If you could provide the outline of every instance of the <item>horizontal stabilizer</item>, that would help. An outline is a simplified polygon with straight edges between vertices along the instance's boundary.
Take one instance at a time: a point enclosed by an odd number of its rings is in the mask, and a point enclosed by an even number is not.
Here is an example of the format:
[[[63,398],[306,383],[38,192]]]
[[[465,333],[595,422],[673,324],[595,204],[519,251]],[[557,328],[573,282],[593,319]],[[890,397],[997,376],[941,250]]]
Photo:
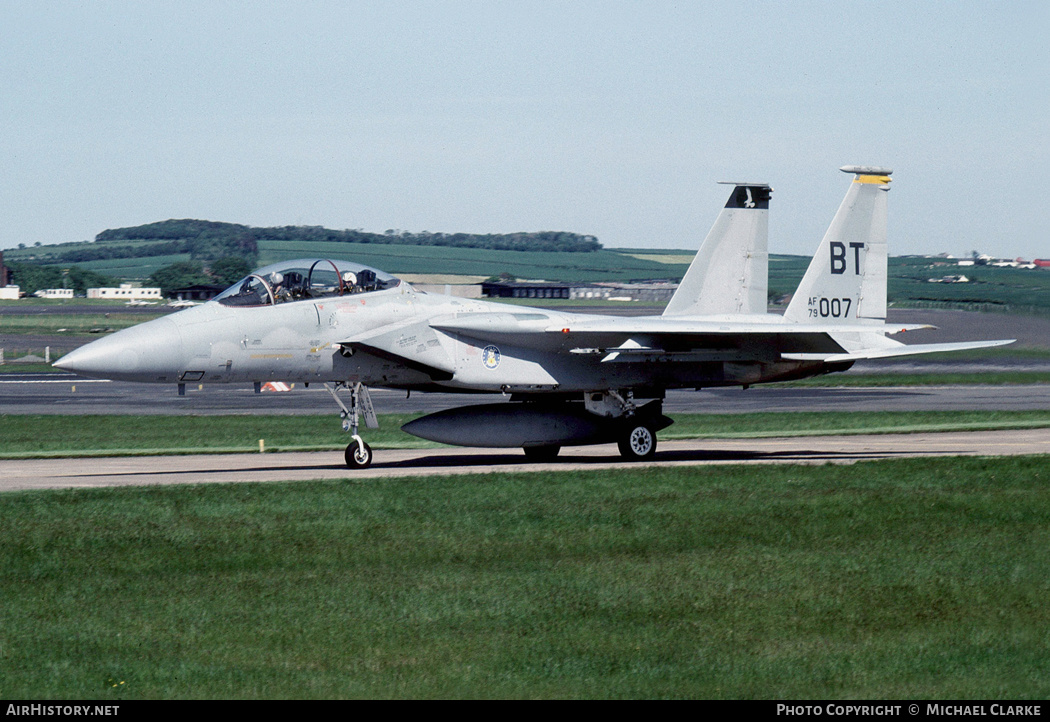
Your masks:
[[[931,344],[919,344],[911,345],[899,344],[889,347],[879,346],[853,350],[846,353],[785,353],[780,356],[785,360],[804,361],[822,361],[831,363],[926,354],[996,347],[1014,343],[1016,339],[1003,340]]]

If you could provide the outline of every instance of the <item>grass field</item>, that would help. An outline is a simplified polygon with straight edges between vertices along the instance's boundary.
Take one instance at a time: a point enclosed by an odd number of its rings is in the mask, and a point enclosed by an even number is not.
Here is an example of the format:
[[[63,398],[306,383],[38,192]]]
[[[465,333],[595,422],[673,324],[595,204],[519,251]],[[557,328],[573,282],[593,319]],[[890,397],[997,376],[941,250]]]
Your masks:
[[[77,456],[164,453],[257,452],[259,439],[264,440],[266,450],[341,450],[350,442],[334,414],[309,416],[201,416],[197,417],[10,415],[0,415],[0,459],[39,456]],[[724,414],[674,414],[675,424],[658,434],[660,439],[772,437],[821,434],[884,433],[1050,427],[1050,411],[996,412],[950,412],[790,413]],[[366,431],[366,441],[375,448],[432,448],[442,446],[402,433],[399,427],[416,416],[380,414],[380,429]]]
[[[536,698],[1045,699],[1050,692],[1050,492],[1047,457],[886,461],[843,466],[718,467],[387,480],[223,485],[12,493],[0,495],[0,693],[6,699],[263,698]]]
[[[92,329],[107,329],[118,330],[161,317],[164,313],[149,314],[139,313],[122,313],[115,310],[110,312],[101,307],[97,312],[86,313],[60,314],[5,315],[0,313],[0,333],[9,334],[86,334]]]
[[[126,305],[126,300],[76,298],[72,299],[49,299],[30,297],[24,297],[17,300],[4,299],[0,301],[0,308],[23,309],[27,307],[50,307],[60,309],[64,306],[89,306],[110,307],[116,309]]]

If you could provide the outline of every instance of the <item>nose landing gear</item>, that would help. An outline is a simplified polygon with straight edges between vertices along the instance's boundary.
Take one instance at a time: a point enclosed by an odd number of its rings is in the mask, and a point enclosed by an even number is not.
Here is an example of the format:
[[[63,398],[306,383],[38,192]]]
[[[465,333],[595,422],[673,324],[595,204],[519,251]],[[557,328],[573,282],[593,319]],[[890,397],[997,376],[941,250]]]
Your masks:
[[[351,433],[353,441],[346,448],[344,456],[347,467],[353,469],[365,469],[371,465],[373,456],[371,447],[358,435],[359,417],[363,414],[367,428],[378,428],[378,423],[367,387],[358,382],[352,386],[345,382],[338,382],[334,388],[326,383],[324,385],[342,410],[340,414],[343,430]],[[347,389],[351,396],[350,409],[345,405],[336,392],[341,389]]]

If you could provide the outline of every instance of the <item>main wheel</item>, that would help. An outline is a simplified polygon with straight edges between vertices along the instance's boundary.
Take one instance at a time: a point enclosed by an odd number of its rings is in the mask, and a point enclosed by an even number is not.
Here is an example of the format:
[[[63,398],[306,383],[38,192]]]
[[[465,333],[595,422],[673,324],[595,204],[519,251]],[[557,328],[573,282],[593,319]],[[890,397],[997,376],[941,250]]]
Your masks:
[[[554,461],[560,451],[560,446],[540,446],[522,447],[527,460],[531,462],[550,462]]]
[[[618,442],[618,446],[623,459],[634,461],[650,459],[655,455],[657,439],[652,429],[644,424],[632,424],[624,435]]]
[[[354,469],[364,469],[369,467],[372,461],[373,456],[371,448],[368,444],[363,442],[360,444],[355,440],[347,446],[344,456],[347,467]]]

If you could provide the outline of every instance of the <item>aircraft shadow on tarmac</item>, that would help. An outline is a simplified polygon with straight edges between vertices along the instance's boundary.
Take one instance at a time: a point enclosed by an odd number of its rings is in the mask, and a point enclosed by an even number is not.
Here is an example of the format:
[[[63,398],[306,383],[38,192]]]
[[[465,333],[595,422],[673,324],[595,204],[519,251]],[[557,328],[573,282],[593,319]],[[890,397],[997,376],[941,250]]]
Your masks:
[[[796,449],[776,451],[675,450],[658,452],[650,462],[629,463],[624,461],[619,467],[625,470],[647,468],[648,463],[673,462],[789,462],[810,463],[817,462],[836,463],[893,458],[906,455],[906,452],[834,452],[815,450]],[[534,468],[538,471],[558,471],[559,466],[595,466],[617,463],[617,455],[599,456],[565,454],[554,461],[538,463],[529,462],[519,453],[511,453],[435,455],[400,461],[374,463],[370,468],[374,470],[403,470],[442,469],[503,466],[515,472],[528,472]],[[319,471],[344,470],[349,479],[360,473],[349,470],[341,463],[325,463],[316,465],[264,464],[236,468],[237,472],[250,474],[256,472],[271,475],[276,472],[300,473],[311,468]],[[210,469],[165,470],[156,473],[176,477],[198,476],[205,483],[209,477],[228,474],[232,469]],[[109,471],[106,476],[141,476],[141,471]]]
[[[674,450],[658,452],[649,462],[623,462],[622,469],[638,468],[648,463],[671,462],[726,462],[785,461],[796,460],[800,462],[824,461],[828,462],[894,458],[904,456],[906,452],[873,451],[869,452],[833,452],[822,450],[743,451],[699,450]],[[555,470],[561,465],[603,465],[617,462],[618,458],[615,454],[600,456],[563,454],[551,462],[530,463],[519,453],[499,454],[460,454],[422,457],[404,461],[385,463],[379,462],[373,463],[373,468],[395,469],[468,467],[479,466],[507,466],[524,467],[525,471],[534,466]]]

